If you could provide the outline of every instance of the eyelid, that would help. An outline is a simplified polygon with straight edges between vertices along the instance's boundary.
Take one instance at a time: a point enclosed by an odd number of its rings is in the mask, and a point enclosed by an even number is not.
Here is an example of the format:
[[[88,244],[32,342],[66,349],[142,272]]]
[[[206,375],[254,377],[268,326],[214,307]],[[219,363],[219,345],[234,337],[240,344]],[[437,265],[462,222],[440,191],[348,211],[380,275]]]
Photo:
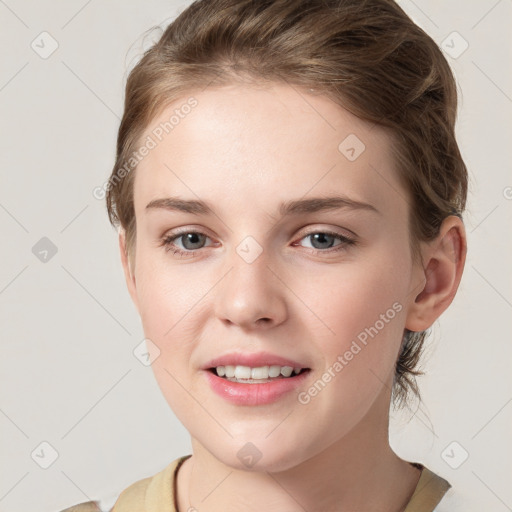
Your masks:
[[[300,239],[311,234],[317,233],[321,233],[330,234],[330,235],[343,237],[349,239],[353,239],[354,241],[358,238],[356,234],[352,231],[346,228],[342,228],[340,227],[336,228],[324,227],[316,227],[308,229],[307,227],[305,232],[301,232]]]
[[[165,236],[171,236],[193,232],[195,232],[209,236],[210,231],[206,228],[194,225],[187,225],[180,227],[174,228],[164,235]]]

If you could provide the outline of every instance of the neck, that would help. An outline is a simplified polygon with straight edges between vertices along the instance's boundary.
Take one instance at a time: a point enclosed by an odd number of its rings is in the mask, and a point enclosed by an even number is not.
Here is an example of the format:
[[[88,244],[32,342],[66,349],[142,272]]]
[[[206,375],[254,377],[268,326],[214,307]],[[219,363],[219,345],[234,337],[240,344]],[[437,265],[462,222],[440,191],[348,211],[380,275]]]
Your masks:
[[[199,443],[193,439],[193,456],[184,463],[178,473],[178,504],[180,512],[207,510],[213,512],[242,510],[250,512],[264,510],[270,512],[286,510],[316,512],[331,510],[342,512],[358,510],[385,512],[400,512],[404,510],[419,480],[420,470],[398,457],[391,449],[388,438],[389,401],[384,398],[377,400],[366,416],[346,435],[318,454],[287,470],[278,472],[238,470],[224,464],[213,456]]]

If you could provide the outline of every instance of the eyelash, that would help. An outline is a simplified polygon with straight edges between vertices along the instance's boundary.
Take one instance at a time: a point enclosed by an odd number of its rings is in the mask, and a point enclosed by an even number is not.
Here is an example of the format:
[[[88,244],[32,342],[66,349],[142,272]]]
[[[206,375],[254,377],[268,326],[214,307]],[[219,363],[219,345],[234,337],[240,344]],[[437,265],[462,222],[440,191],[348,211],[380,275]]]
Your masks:
[[[164,247],[166,252],[170,252],[181,257],[196,257],[196,253],[205,247],[194,250],[183,250],[178,248],[173,245],[174,241],[187,234],[197,234],[206,236],[208,239],[208,235],[200,231],[190,230],[186,230],[166,236],[161,239],[160,246]],[[337,239],[342,243],[324,250],[323,249],[305,248],[316,254],[337,252],[347,248],[349,246],[355,245],[356,241],[338,233],[327,230],[319,230],[315,231],[312,231],[301,237],[299,241],[315,234],[323,234],[335,237]]]

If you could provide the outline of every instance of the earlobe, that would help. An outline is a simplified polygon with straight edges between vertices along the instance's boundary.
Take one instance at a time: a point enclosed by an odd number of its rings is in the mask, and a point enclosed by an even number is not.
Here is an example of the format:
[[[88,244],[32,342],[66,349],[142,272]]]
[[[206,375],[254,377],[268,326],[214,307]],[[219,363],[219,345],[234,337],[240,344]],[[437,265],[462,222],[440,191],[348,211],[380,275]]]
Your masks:
[[[410,306],[405,327],[412,331],[422,331],[428,329],[447,308],[453,300],[461,280],[466,254],[466,238],[464,226],[461,219],[455,216],[449,216],[442,223],[439,234],[436,239],[426,245],[423,254],[423,270],[422,274],[423,282],[422,290],[414,296],[414,301]]]
[[[131,265],[126,244],[126,235],[125,230],[121,228],[119,231],[119,246],[121,259],[124,272],[125,279],[129,293],[136,308],[140,315],[136,286],[136,281],[135,277],[134,270]]]

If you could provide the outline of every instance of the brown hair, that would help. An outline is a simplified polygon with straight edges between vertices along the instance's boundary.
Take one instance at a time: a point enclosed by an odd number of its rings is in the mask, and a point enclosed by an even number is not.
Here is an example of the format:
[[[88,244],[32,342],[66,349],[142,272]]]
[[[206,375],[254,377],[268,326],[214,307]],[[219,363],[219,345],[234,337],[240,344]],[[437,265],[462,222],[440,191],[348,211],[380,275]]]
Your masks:
[[[157,42],[144,54],[127,79],[124,113],[118,132],[116,161],[106,188],[106,200],[110,222],[126,231],[127,251],[132,254],[136,233],[133,199],[133,186],[136,164],[133,157],[150,122],[169,104],[211,84],[222,85],[236,81],[257,83],[276,82],[289,84],[327,97],[360,118],[387,128],[393,137],[398,173],[409,193],[411,236],[412,245],[435,238],[442,222],[449,215],[461,215],[466,203],[467,173],[454,134],[457,105],[456,84],[448,63],[435,42],[391,0],[200,0],[194,2],[171,23]],[[413,332],[406,330],[397,362],[393,387],[393,405],[406,403],[409,389],[419,398],[415,376],[424,373],[416,370],[427,331]]]

